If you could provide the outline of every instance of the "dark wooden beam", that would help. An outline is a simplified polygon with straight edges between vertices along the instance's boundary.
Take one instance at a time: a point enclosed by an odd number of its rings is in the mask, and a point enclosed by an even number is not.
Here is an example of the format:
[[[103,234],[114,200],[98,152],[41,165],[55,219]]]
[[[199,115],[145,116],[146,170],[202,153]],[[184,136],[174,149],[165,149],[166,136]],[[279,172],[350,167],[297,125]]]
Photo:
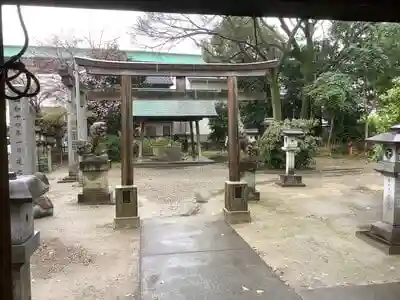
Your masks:
[[[238,113],[237,88],[237,81],[236,77],[228,77],[228,89],[229,93],[228,100],[228,147],[229,169],[229,181],[240,181],[239,163],[240,159],[239,157],[240,153],[239,148],[239,140],[238,117]]]
[[[7,131],[8,131],[6,123],[7,118],[6,115],[7,112],[6,107],[7,102],[5,94],[5,85],[4,76],[1,76],[0,85],[0,136],[2,137],[3,141],[0,146],[0,189],[2,194],[2,198],[0,210],[0,299],[8,299],[13,300],[12,262],[11,264],[12,253],[11,230],[10,204],[9,183],[9,176],[8,172],[9,168],[7,145]],[[0,65],[4,65],[3,33],[3,26],[1,18],[2,14],[2,8],[0,5]]]
[[[395,8],[397,2],[390,0],[377,1],[357,0],[348,1],[328,0],[323,1],[309,0],[270,0],[266,1],[252,0],[243,1],[229,0],[216,1],[214,0],[190,1],[172,0],[167,1],[161,0],[114,0],[112,1],[84,0],[3,0],[1,4],[16,4],[17,2],[23,5],[34,5],[102,9],[142,11],[155,12],[223,15],[279,17],[295,18],[334,19],[350,21],[400,21],[400,16]]]
[[[132,89],[133,98],[139,100],[145,100],[149,101],[156,100],[163,100],[167,101],[176,100],[189,100],[191,99],[215,101],[225,101],[228,97],[228,91],[195,90],[178,91],[170,89]],[[89,101],[95,100],[99,101],[104,100],[113,101],[117,101],[121,99],[121,93],[119,88],[114,89],[94,90],[86,92]],[[238,95],[238,101],[265,101],[266,97],[266,93],[256,93],[240,92]]]
[[[129,186],[133,185],[134,181],[133,175],[133,136],[134,134],[132,118],[133,111],[132,96],[132,91],[131,87],[132,83],[130,76],[122,76],[121,83],[122,83],[121,96],[122,101],[121,106],[121,173],[121,186]]]
[[[240,76],[264,76],[270,70],[278,67],[278,60],[273,60],[261,62],[232,64],[228,63],[215,63],[193,64],[180,64],[137,62],[113,61],[99,60],[79,57],[75,57],[75,61],[77,65],[85,68],[88,74],[97,75],[109,75],[152,76],[166,76],[189,77],[206,77],[210,76],[215,77]]]

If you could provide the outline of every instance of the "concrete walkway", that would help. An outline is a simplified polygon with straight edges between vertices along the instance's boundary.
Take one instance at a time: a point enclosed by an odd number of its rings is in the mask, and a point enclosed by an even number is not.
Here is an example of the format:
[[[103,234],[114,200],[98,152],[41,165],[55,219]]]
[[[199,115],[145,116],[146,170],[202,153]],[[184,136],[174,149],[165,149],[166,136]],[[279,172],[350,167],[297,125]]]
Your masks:
[[[148,300],[250,300],[257,299],[280,300],[396,300],[400,298],[400,283],[351,286],[341,286],[308,290],[301,290],[297,293],[281,281],[264,262],[233,229],[220,219],[212,220],[200,216],[183,218],[161,218],[144,220],[142,225],[141,248],[141,300]]]
[[[210,220],[199,216],[184,218],[164,218],[144,220],[142,225],[141,256],[141,280],[142,300],[153,300],[157,299],[170,300],[198,300],[202,299],[223,300],[251,300],[255,299],[288,300],[297,300],[302,299],[298,295],[274,275],[272,271],[235,231],[222,220]]]

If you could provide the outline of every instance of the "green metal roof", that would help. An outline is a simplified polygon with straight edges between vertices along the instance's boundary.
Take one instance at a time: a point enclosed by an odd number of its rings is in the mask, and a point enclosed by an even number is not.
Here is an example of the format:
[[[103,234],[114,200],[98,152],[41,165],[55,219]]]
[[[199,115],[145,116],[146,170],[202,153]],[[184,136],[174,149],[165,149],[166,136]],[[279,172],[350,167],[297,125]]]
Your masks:
[[[217,116],[214,103],[213,101],[205,100],[170,100],[166,101],[160,100],[134,100],[133,103],[133,117],[149,117],[156,118],[175,117],[179,118],[188,117],[195,117],[204,118]]]
[[[161,52],[145,51],[137,50],[120,50],[126,53],[128,60],[135,61],[150,62],[169,63],[192,64],[200,64],[205,63],[201,55],[191,54],[184,54]],[[46,46],[29,46],[23,57],[40,57],[44,58],[49,57],[56,57],[60,55],[56,47]],[[17,54],[21,50],[22,46],[8,45],[10,46],[4,46],[4,56],[9,57]],[[90,50],[90,49],[78,48],[74,50],[74,55],[79,56],[87,56]],[[70,54],[66,53],[62,53],[67,57]]]
[[[201,55],[186,54],[168,53],[151,52],[141,51],[126,51],[127,56],[129,60],[133,61],[150,62],[168,63],[191,64],[203,64],[205,63]]]

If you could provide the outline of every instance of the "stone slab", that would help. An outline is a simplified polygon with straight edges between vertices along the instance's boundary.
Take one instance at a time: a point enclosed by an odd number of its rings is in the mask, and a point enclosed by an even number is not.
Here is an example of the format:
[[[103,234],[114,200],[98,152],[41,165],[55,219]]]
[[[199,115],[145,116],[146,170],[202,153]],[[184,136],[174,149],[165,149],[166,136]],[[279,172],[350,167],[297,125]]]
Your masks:
[[[302,176],[300,175],[279,175],[279,181],[276,182],[276,184],[282,187],[303,187],[307,186],[302,182]]]
[[[113,205],[115,204],[113,200],[112,194],[113,193],[110,192],[106,193],[99,193],[95,195],[85,195],[85,193],[79,193],[78,196],[78,202],[79,204],[98,205]]]
[[[274,275],[272,271],[263,261],[244,241],[233,229],[222,220],[212,222],[204,220],[200,217],[194,217],[189,219],[185,218],[152,219],[143,221],[142,228],[141,273],[141,300],[159,299],[168,300],[198,300],[202,299],[225,300],[245,300],[262,299],[297,300],[301,299],[297,294]]]
[[[139,228],[140,226],[140,217],[136,216],[138,217],[118,217],[114,218],[114,229],[126,229]]]
[[[69,175],[57,181],[57,183],[68,183],[77,182],[79,180],[78,175]]]
[[[224,212],[224,220],[230,224],[235,224],[250,223],[251,221],[251,216],[250,211],[228,211],[228,210],[224,208],[223,212]]]
[[[364,241],[368,244],[374,247],[388,255],[399,255],[400,253],[400,245],[391,245],[387,243],[381,238],[373,234],[369,231],[357,231],[356,233],[356,237],[357,237]]]
[[[324,288],[317,289],[313,290],[309,290],[301,291],[299,293],[303,300],[371,300],[396,300],[400,298],[400,283],[388,283],[386,284],[360,285],[356,286],[347,286]]]

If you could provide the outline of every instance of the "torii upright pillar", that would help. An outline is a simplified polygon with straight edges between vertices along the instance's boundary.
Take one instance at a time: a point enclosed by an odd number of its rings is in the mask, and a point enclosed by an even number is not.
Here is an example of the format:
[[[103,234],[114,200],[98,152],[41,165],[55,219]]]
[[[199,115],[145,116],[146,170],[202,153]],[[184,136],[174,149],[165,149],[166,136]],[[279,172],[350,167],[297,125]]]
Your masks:
[[[133,153],[133,137],[134,133],[133,118],[132,87],[132,81],[131,76],[127,76],[123,75],[121,79],[121,158],[122,162],[121,167],[121,185],[117,186],[115,190],[116,204],[116,216],[114,220],[114,225],[116,229],[123,228],[136,228],[140,226],[140,219],[138,215],[138,205],[137,188],[134,184]]]
[[[237,78],[232,76],[228,78],[228,146],[229,168],[229,180],[225,182],[225,199],[224,216],[226,221],[233,224],[238,223],[245,223],[251,221],[250,211],[248,210],[247,195],[246,191],[247,183],[240,180],[240,172],[239,168],[240,158],[238,118],[238,101]]]

